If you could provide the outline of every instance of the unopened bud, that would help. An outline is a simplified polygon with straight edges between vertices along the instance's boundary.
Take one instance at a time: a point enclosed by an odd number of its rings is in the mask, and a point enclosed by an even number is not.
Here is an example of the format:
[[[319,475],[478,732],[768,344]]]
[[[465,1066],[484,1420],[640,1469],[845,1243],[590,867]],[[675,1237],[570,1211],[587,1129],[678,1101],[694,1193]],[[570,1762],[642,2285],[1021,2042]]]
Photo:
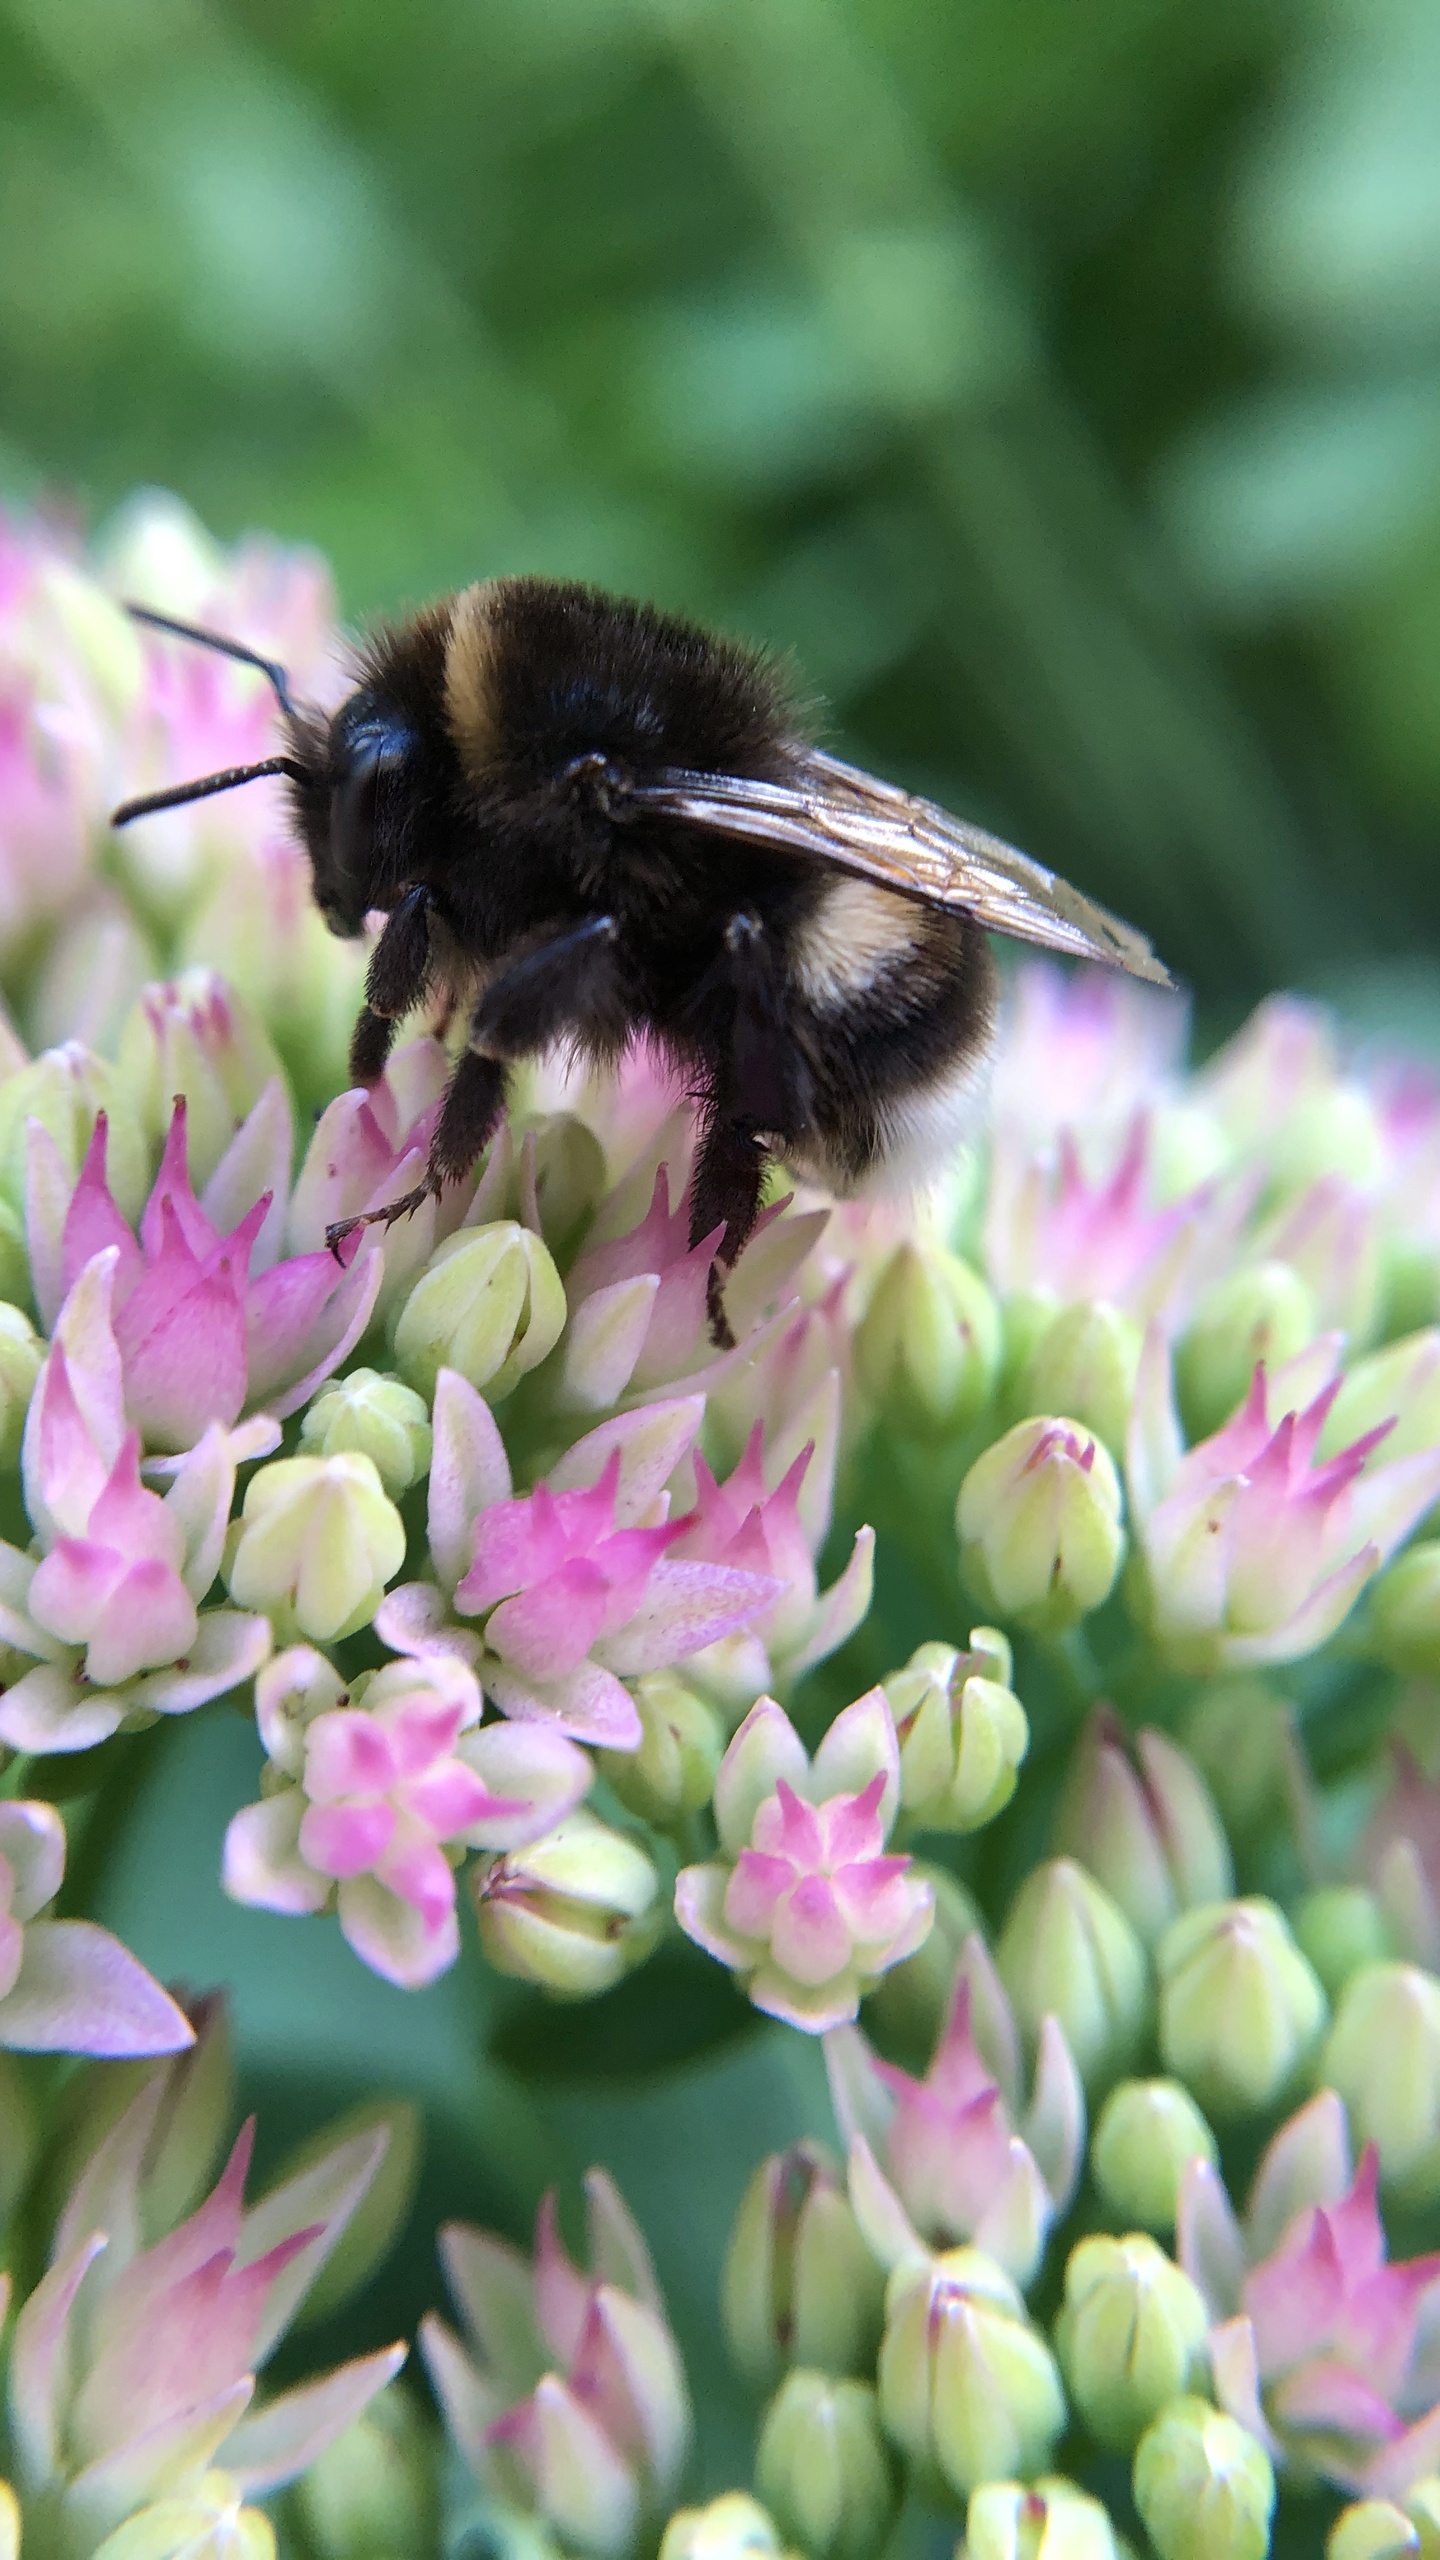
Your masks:
[[[886,1428],[924,1438],[947,1436],[962,1429],[985,1410],[993,1393],[1000,1366],[1000,1321],[995,1302],[984,1281],[964,1262],[939,1246],[907,1241],[898,1246],[876,1284],[854,1340],[855,1373],[861,1390],[882,1416]]]
[[[1156,1948],[1160,1984],[1159,2043],[1166,2070],[1185,2083],[1212,2117],[1222,2122],[1279,2104],[1311,2063],[1327,2022],[1328,2010],[1322,1985],[1273,1902],[1254,1898],[1203,1906],[1178,1918]]]
[[[1195,2283],[1146,2234],[1119,2238],[1098,2234],[1079,2242],[1066,2268],[1065,2300],[1056,2329],[1056,2347],[1070,2395],[1098,2441],[1111,2451],[1131,2453],[1148,2425],[1174,2396],[1193,2387],[1204,2371],[1209,2314]]]
[[[922,2263],[904,2263],[891,2279],[878,2374],[881,2413],[889,2436],[918,2468],[920,2475],[963,2497],[987,2480],[1006,2480],[1042,2469],[1065,2424],[1065,2401],[1057,2367],[1045,2341],[1029,2322],[1019,2293],[997,2264],[976,2248],[964,2246]]]
[[[1011,1798],[1029,1740],[1029,1727],[1019,1700],[1010,1687],[1010,1647],[995,1629],[974,1630],[968,1654],[936,1642],[920,1645],[903,1671],[889,1675],[884,1684],[900,1744],[902,1812],[913,1828],[965,1833],[991,1820]]]
[[[305,1637],[321,1644],[343,1638],[367,1624],[404,1559],[406,1538],[400,1515],[388,1499],[373,1461],[362,1453],[345,1452],[330,1458],[299,1457],[262,1466],[250,1480],[241,1515],[227,1537],[224,1573],[232,1596],[242,1608],[262,1610],[269,1615],[279,1645]]]
[[[1016,1409],[1027,1415],[1064,1413],[1098,1437],[1114,1457],[1123,1453],[1139,1363],[1142,1335],[1133,1320],[1107,1301],[1080,1302],[1061,1309],[1029,1354],[1018,1381]]]
[[[1207,1785],[1187,1755],[1158,1731],[1145,1730],[1132,1740],[1114,1710],[1102,1706],[1093,1713],[1076,1748],[1056,1824],[1055,1847],[1082,1862],[1118,1904],[1146,1943],[1153,1943],[1181,1910],[1228,1896],[1235,1883],[1228,1844]]]
[[[724,2268],[721,2304],[727,2341],[740,2373],[758,2389],[771,2389],[787,2365],[817,2367],[830,2374],[862,2373],[871,2369],[882,2326],[884,2277],[859,2233],[845,2188],[821,2146],[807,2140],[764,2161],[752,2177],[739,2210]]]
[[[1406,1676],[1430,1679],[1440,1676],[1440,1540],[1425,1540],[1405,1550],[1372,1587],[1369,1596],[1368,1634],[1372,1650],[1390,1667]]]
[[[1424,2548],[1418,2526],[1398,2507],[1386,2499],[1368,2499],[1346,2507],[1331,2528],[1325,2548],[1325,2560],[1405,2560],[1418,2559]]]
[[[318,1113],[347,1084],[347,1052],[357,1010],[362,1000],[367,956],[361,944],[338,938],[328,931],[311,897],[307,863],[287,845],[264,848],[258,859],[227,863],[182,927],[176,951],[177,964],[212,966],[250,1004],[280,1054],[300,1111]]]
[[[137,1218],[150,1182],[150,1150],[122,1095],[116,1070],[76,1041],[67,1041],[0,1081],[0,1199],[23,1220],[26,1208],[27,1123],[37,1120],[55,1144],[65,1174],[72,1183],[77,1180],[100,1112],[108,1114],[106,1173],[111,1194],[126,1219]]]
[[[1384,1446],[1385,1461],[1433,1448],[1440,1439],[1440,1330],[1429,1328],[1387,1345],[1353,1362],[1345,1372],[1325,1420],[1317,1452],[1321,1460],[1333,1456],[1370,1431],[1389,1423]]]
[[[1159,2560],[1265,2560],[1276,2493],[1273,2467],[1261,2444],[1233,2419],[1189,2394],[1171,2403],[1140,2441],[1131,2477],[1136,2504]]]
[[[668,1828],[708,1804],[726,1744],[726,1729],[716,1709],[669,1670],[642,1675],[630,1688],[641,1721],[642,1739],[633,1751],[601,1751],[598,1756],[601,1771],[625,1807],[641,1819]]]
[[[668,2522],[659,2549],[658,2560],[780,2560],[781,2542],[772,2519],[758,2501],[742,2491],[722,2494],[705,2507],[676,2510]]]
[[[654,1866],[636,1843],[582,1810],[571,1814],[531,1847],[478,1861],[472,1875],[482,1948],[497,1970],[535,1983],[564,1998],[585,1998],[609,1988],[647,1951],[653,1939],[659,1882]]]
[[[966,2538],[955,2560],[1116,2560],[1119,2550],[1106,2508],[1070,2481],[1057,2477],[1044,2477],[1027,2485],[1012,2481],[987,2483],[973,2492],[967,2510]]]
[[[198,1191],[209,1180],[235,1133],[267,1085],[282,1075],[280,1060],[260,1022],[244,999],[214,970],[201,968],[143,988],[121,1031],[116,1072],[120,1092],[148,1142],[158,1150],[169,1130],[175,1098],[183,1095],[187,1103],[186,1138],[190,1178]]]
[[[327,1458],[343,1451],[357,1451],[372,1459],[387,1494],[395,1499],[428,1472],[433,1438],[425,1400],[398,1378],[361,1367],[324,1384],[303,1413],[299,1442],[302,1453]]]
[[[1219,2151],[1213,2133],[1187,2091],[1173,2080],[1126,2080],[1111,2091],[1096,2124],[1089,2160],[1098,2190],[1115,2219],[1166,2235],[1174,2231],[1183,2172],[1192,2158],[1217,2163]]]
[[[863,2560],[883,2543],[898,2506],[893,2463],[882,2438],[875,2392],[870,2384],[800,2367],[788,2373],[763,2419],[756,2455],[755,2484],[781,2530],[815,2560]]]
[[[1133,2060],[1151,2008],[1150,1977],[1145,1952],[1128,1919],[1102,1887],[1074,1860],[1056,1859],[1034,1868],[1015,1898],[996,1949],[996,1965],[1022,2028],[1035,2040],[1047,2015],[1056,2016],[1088,2091],[1107,2087]]]
[[[19,1461],[28,1407],[46,1348],[19,1307],[0,1299],[0,1467],[15,1467]]]
[[[293,2493],[308,2545],[323,2560],[390,2560],[397,2551],[429,2548],[438,2524],[438,2483],[431,2434],[404,2388],[391,2384],[301,2473]]]
[[[1440,1979],[1414,1965],[1381,1961],[1359,1969],[1345,1986],[1321,2058],[1321,2077],[1343,2098],[1356,2144],[1376,2142],[1383,2185],[1405,2203],[1428,2204],[1440,2193]]]
[[[1228,1834],[1237,1841],[1269,1827],[1288,1804],[1293,1755],[1291,1712],[1284,1701],[1258,1679],[1244,1678],[1213,1683],[1204,1690],[1184,1726],[1184,1744],[1209,1786]]]
[[[527,1135],[533,1138],[535,1199],[543,1235],[551,1253],[563,1257],[578,1239],[607,1188],[606,1159],[599,1139],[587,1124],[574,1114],[560,1113],[537,1123]]]
[[[1063,1632],[1100,1604],[1112,1589],[1124,1549],[1121,1491],[1113,1462],[1101,1442],[1067,1419],[1035,1418],[1018,1425],[977,1459],[964,1480],[956,1509],[964,1570],[981,1604],[1001,1618],[1014,1617],[1042,1632]]]
[[[1305,1280],[1288,1262],[1264,1261],[1224,1276],[1206,1292],[1176,1350],[1175,1377],[1182,1416],[1191,1442],[1216,1432],[1241,1403],[1249,1389],[1257,1362],[1265,1362],[1270,1373],[1301,1351],[1319,1329],[1313,1296]]]
[[[567,1314],[564,1288],[547,1247],[528,1228],[504,1220],[477,1230],[462,1230],[441,1243],[402,1308],[393,1334],[396,1361],[411,1385],[430,1397],[442,1366],[455,1369],[493,1402],[509,1392],[523,1375],[543,1361],[560,1337]]]
[[[1370,1890],[1355,1885],[1320,1888],[1304,1897],[1290,1917],[1297,1943],[1317,1973],[1328,1997],[1334,2001],[1353,1974],[1361,1967],[1388,1959],[1396,1953],[1380,1902]]]

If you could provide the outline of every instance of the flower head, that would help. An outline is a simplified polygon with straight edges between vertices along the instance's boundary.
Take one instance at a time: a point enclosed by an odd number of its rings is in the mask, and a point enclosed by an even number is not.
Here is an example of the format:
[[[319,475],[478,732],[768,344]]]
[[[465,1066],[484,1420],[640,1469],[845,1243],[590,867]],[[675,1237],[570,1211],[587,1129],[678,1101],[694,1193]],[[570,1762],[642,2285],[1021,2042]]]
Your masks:
[[[593,1774],[585,1756],[559,1735],[540,1728],[480,1727],[481,1697],[472,1672],[452,1655],[393,1663],[346,1686],[324,1657],[301,1645],[275,1658],[257,1682],[257,1714],[270,1759],[261,1800],[233,1817],[226,1838],[224,1884],[235,1899],[289,1912],[315,1912],[337,1903],[342,1931],[358,1955],[387,1978],[411,1986],[434,1979],[459,1953],[455,1864],[467,1848],[517,1848],[541,1836],[580,1800]]]
[[[643,2238],[605,2171],[591,2170],[586,2180],[591,2273],[573,2264],[560,2241],[554,2195],[546,2196],[537,2215],[533,2268],[508,2244],[467,2226],[451,2224],[440,2235],[445,2271],[466,2331],[463,2340],[433,2313],[421,2323],[421,2347],[453,2437],[471,2466],[501,2495],[534,2511],[570,2548],[607,2560],[628,2550],[639,2524],[674,2488],[688,2445],[691,2418],[684,2377]]]
[[[143,2056],[182,2050],[194,2041],[185,2015],[111,1933],[89,1921],[49,1919],[43,1916],[63,1882],[67,1840],[60,1814],[50,1804],[12,1799],[0,1804],[0,2047],[30,2051],[65,2051],[111,2056]]]
[[[934,1909],[930,1887],[909,1875],[910,1858],[884,1853],[898,1804],[898,1747],[884,1691],[877,1689],[844,1711],[821,1743],[812,1765],[789,1720],[773,1700],[761,1699],[730,1743],[716,1781],[715,1804],[722,1856],[708,1864],[683,1868],[676,1885],[675,1912],[686,1933],[740,1976],[754,2005],[816,2033],[854,2018],[862,1991],[922,1943]]]

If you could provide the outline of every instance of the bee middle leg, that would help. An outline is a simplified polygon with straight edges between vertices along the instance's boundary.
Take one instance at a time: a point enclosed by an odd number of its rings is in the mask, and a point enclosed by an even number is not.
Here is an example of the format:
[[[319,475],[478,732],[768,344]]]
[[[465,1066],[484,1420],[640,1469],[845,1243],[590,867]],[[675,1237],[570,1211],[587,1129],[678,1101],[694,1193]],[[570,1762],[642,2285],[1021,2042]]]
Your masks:
[[[691,1191],[690,1237],[693,1245],[723,1223],[725,1230],[709,1275],[707,1299],[712,1338],[719,1348],[730,1348],[735,1340],[722,1303],[725,1280],[753,1231],[773,1139],[794,1137],[807,1121],[811,1089],[809,1070],[788,1019],[784,982],[768,937],[755,916],[740,912],[726,930],[724,968],[733,999],[727,1050],[702,1130]]]

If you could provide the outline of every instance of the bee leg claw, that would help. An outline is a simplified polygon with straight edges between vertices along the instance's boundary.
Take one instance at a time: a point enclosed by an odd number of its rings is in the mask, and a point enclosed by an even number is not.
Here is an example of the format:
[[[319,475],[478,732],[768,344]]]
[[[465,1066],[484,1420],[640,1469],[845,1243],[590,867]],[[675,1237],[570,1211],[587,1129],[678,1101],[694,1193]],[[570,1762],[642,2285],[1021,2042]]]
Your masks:
[[[442,1185],[437,1178],[428,1175],[415,1188],[380,1207],[331,1224],[326,1230],[326,1246],[337,1260],[344,1244],[351,1235],[369,1226],[380,1225],[387,1229],[401,1217],[411,1215],[429,1199],[438,1198]]]

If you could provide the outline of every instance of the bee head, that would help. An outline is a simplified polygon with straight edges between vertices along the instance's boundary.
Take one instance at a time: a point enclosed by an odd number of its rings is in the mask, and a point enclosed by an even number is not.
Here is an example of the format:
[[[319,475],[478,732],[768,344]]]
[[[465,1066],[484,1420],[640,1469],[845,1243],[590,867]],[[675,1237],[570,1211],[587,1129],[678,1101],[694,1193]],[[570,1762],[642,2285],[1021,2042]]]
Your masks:
[[[292,714],[291,730],[298,751],[290,777],[295,811],[311,862],[316,902],[329,929],[342,937],[359,935],[370,910],[391,905],[404,874],[404,850],[409,840],[412,798],[410,779],[418,740],[403,716],[364,686],[347,699],[328,722]]]

